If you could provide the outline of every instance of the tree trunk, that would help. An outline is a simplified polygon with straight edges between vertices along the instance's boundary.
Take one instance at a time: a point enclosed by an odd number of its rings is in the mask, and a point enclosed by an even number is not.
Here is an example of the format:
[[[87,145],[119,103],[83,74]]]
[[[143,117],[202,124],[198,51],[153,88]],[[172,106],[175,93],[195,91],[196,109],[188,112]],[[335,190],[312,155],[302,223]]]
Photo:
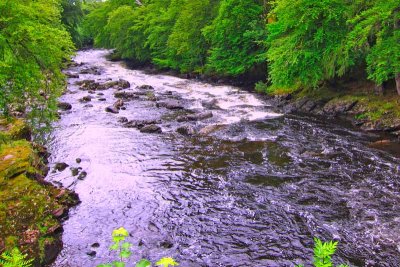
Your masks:
[[[383,84],[376,84],[374,90],[376,95],[378,95],[382,96],[384,92],[384,88]]]
[[[396,88],[399,95],[400,95],[400,73],[397,73],[395,77],[396,84]]]

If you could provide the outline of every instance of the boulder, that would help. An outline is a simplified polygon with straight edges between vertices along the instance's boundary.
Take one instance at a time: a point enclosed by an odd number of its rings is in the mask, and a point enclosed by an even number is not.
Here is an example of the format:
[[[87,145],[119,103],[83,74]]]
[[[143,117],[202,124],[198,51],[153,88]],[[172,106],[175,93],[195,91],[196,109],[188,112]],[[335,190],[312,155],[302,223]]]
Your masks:
[[[218,104],[218,100],[217,99],[213,99],[209,101],[202,101],[201,103],[204,108],[209,109],[219,109],[219,106],[216,104]]]
[[[168,109],[174,110],[175,109],[184,109],[184,107],[182,103],[176,100],[166,100],[168,101],[159,102],[155,105],[158,107],[164,107]]]
[[[66,74],[65,72],[66,77],[69,78],[79,78],[79,75],[77,74],[75,74],[67,72]]]
[[[54,169],[61,172],[62,171],[64,171],[69,165],[63,162],[59,162],[61,163],[56,163]]]
[[[145,126],[140,129],[140,132],[145,133],[161,133],[162,131],[161,127],[157,125],[153,124],[150,124]]]
[[[65,111],[70,110],[72,109],[72,105],[70,103],[64,102],[59,102],[57,105],[57,107],[61,110]]]
[[[82,103],[90,102],[92,98],[89,94],[88,96],[86,96],[82,97],[79,101]]]
[[[114,104],[113,106],[118,109],[119,109],[124,106],[124,103],[122,99],[118,99]]]
[[[176,131],[181,134],[184,135],[188,136],[193,135],[196,133],[193,127],[192,126],[184,125],[186,126],[182,126],[178,128],[177,129]]]
[[[116,92],[115,91],[114,96],[117,98],[126,99],[124,100],[138,99],[139,97],[135,92],[119,91],[120,92]]]
[[[192,114],[183,116],[179,116],[177,119],[178,122],[191,121],[196,121],[208,119],[213,117],[213,113],[211,112],[202,112],[204,113]]]
[[[134,120],[127,122],[124,126],[128,128],[135,128],[140,129],[144,127],[145,126],[154,124],[158,124],[162,121],[156,120]]]
[[[113,106],[109,106],[105,108],[105,111],[111,113],[117,114],[119,113],[118,109]]]
[[[150,85],[140,85],[142,86],[137,86],[136,89],[145,90],[154,90],[154,87]]]

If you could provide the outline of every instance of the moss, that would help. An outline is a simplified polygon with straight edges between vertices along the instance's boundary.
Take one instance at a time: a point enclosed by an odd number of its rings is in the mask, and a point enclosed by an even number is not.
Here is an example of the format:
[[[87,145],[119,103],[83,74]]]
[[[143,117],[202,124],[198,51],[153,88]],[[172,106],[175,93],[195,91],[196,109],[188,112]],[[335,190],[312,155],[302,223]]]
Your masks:
[[[67,190],[63,189],[59,189],[40,181],[44,174],[42,170],[45,169],[41,159],[33,148],[30,142],[24,140],[12,141],[13,138],[18,138],[24,135],[26,129],[20,121],[14,120],[11,126],[2,120],[0,125],[3,125],[0,132],[5,136],[9,137],[6,143],[1,144],[0,149],[0,253],[4,250],[10,250],[17,245],[24,252],[37,260],[34,262],[44,262],[47,255],[44,251],[40,240],[53,240],[56,235],[58,239],[57,229],[60,229],[60,222],[53,214],[56,210],[76,204],[76,197]]]
[[[20,119],[10,118],[3,118],[1,119],[0,120],[0,131],[3,139],[18,140],[22,139],[29,140],[30,138],[31,133],[30,129],[24,120]]]

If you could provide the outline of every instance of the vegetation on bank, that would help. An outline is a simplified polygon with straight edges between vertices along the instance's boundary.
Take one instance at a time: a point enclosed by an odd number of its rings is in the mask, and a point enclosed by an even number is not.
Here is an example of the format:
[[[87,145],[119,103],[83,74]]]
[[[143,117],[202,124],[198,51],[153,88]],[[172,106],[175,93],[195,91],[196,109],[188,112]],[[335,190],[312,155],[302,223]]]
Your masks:
[[[12,120],[0,119],[0,134],[1,138],[0,145],[0,253],[4,251],[10,251],[16,246],[31,258],[35,259],[35,264],[49,263],[53,260],[61,246],[59,236],[61,227],[59,219],[69,207],[77,202],[76,196],[67,190],[59,189],[44,181],[44,177],[47,172],[46,159],[47,151],[42,147],[31,143],[26,140],[30,135],[29,128],[22,120]]]
[[[361,80],[367,78],[376,84],[378,91],[385,85],[395,83],[400,95],[400,3],[395,0],[379,0],[375,1],[361,0],[349,2],[342,0],[329,1],[291,0],[268,1],[262,0],[146,0],[140,1],[111,0],[98,4],[86,17],[82,25],[83,32],[92,38],[95,46],[116,49],[117,56],[139,63],[152,63],[161,68],[170,68],[184,73],[189,72],[211,75],[235,77],[253,73],[261,68],[267,78],[268,92],[291,91],[301,88],[319,88],[326,83],[341,78],[355,75]]]

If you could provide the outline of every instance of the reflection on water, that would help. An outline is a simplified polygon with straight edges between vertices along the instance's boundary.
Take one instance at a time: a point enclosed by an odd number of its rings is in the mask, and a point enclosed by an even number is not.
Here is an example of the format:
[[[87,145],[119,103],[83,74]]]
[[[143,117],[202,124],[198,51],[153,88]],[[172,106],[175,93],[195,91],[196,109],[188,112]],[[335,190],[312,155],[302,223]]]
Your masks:
[[[273,112],[266,102],[254,95],[229,86],[219,86],[163,75],[149,75],[139,71],[126,69],[121,63],[105,61],[106,50],[80,51],[75,60],[86,65],[71,68],[69,72],[78,72],[83,68],[96,66],[103,70],[102,75],[81,74],[79,79],[70,79],[67,93],[61,99],[72,104],[72,110],[63,112],[62,118],[55,126],[49,146],[52,153],[51,162],[66,162],[72,167],[80,167],[89,174],[80,181],[68,171],[49,174],[48,180],[70,187],[80,195],[82,203],[71,211],[69,218],[64,224],[64,249],[53,266],[92,266],[112,259],[108,249],[112,229],[123,226],[132,234],[131,240],[136,244],[134,258],[148,257],[153,260],[163,256],[173,256],[184,266],[247,266],[251,262],[253,266],[293,266],[293,262],[311,262],[313,236],[341,241],[336,261],[349,262],[356,266],[400,266],[400,228],[399,161],[387,154],[367,147],[368,137],[339,125],[308,118],[281,115]],[[147,84],[155,88],[154,94],[160,101],[177,100],[184,106],[184,110],[169,110],[143,97],[126,102],[126,109],[117,114],[106,113],[104,108],[115,103],[114,89],[92,93],[91,107],[78,100],[90,93],[78,89],[74,84],[77,80],[90,79],[105,81],[110,78],[116,80],[121,78],[130,81],[132,93],[140,91],[134,87]],[[162,134],[145,134],[133,128],[125,128],[118,120],[119,116],[132,120],[154,119],[161,120]],[[177,122],[177,117],[207,110],[213,111],[213,117],[202,121]],[[175,129],[183,125],[190,126],[201,133],[191,136],[180,135]],[[87,256],[90,251],[96,251],[96,256]],[[91,247],[99,242],[100,248]],[[76,163],[77,158],[83,159],[81,163]]]

